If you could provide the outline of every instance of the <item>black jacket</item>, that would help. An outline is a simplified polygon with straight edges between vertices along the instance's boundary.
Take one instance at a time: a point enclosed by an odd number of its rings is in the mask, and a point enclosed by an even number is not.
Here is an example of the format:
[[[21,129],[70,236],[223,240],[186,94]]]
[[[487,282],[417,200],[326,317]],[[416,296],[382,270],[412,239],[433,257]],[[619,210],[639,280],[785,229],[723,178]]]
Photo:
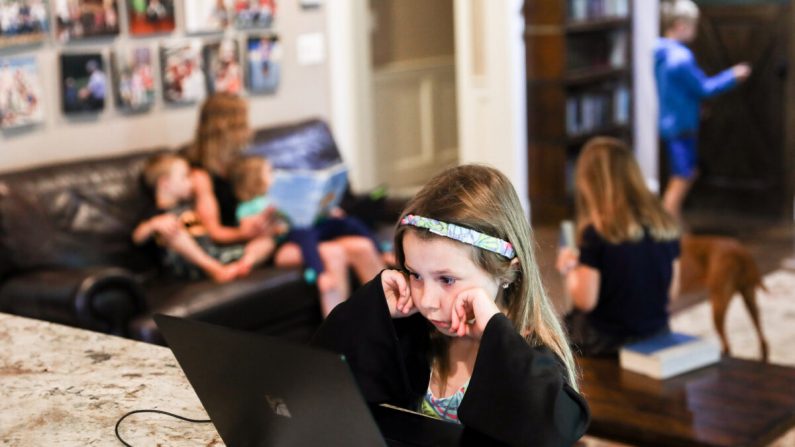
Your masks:
[[[557,356],[545,347],[532,347],[516,332],[508,318],[500,313],[490,320],[483,334],[472,377],[458,412],[459,419],[464,426],[510,445],[535,446],[565,446],[573,444],[584,434],[589,422],[589,410],[585,400],[567,384],[564,368]],[[391,319],[379,275],[355,293],[348,301],[337,306],[315,334],[312,344],[344,354],[368,403],[386,403],[415,410],[427,390],[430,372],[429,353],[429,336],[432,326],[419,313],[407,318]]]

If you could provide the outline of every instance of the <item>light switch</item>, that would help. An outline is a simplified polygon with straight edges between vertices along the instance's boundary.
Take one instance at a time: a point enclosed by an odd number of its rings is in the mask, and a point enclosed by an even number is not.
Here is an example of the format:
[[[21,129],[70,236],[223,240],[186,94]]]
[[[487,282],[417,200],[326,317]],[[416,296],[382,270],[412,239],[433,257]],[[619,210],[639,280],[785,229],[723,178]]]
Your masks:
[[[324,34],[320,33],[310,33],[297,36],[297,58],[299,65],[309,65],[320,64],[325,61],[325,51]]]

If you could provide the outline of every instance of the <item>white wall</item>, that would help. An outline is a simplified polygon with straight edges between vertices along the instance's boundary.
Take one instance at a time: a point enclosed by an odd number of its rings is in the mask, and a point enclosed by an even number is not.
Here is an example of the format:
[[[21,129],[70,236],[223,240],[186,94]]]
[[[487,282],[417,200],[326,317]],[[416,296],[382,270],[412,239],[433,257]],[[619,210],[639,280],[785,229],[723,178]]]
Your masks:
[[[634,144],[637,159],[650,187],[659,192],[658,157],[657,115],[657,96],[653,65],[653,48],[659,33],[659,0],[634,0],[633,6],[634,10],[633,37],[634,45],[633,56],[634,78],[634,96],[635,100],[634,119],[635,123]]]
[[[122,34],[114,39],[94,40],[86,43],[54,44],[52,37],[45,45],[0,51],[0,56],[33,54],[37,57],[45,92],[46,122],[34,127],[0,132],[0,172],[57,161],[121,153],[158,146],[183,144],[191,139],[197,116],[198,105],[174,107],[164,105],[158,76],[158,99],[152,111],[139,115],[126,115],[115,108],[112,100],[99,115],[67,118],[61,111],[58,57],[61,51],[102,51],[108,67],[110,47],[132,44],[150,45],[154,52],[160,41],[184,37],[182,22],[182,2],[191,0],[177,0],[177,29],[173,34],[149,38],[131,38],[126,32],[126,1],[119,1],[122,24]],[[279,1],[275,29],[280,35],[283,52],[281,85],[275,95],[249,96],[251,124],[256,127],[316,117],[328,119],[330,115],[329,68],[327,62],[309,65],[298,65],[296,43],[298,36],[307,33],[326,33],[327,6],[302,10],[298,1]],[[219,35],[201,35],[202,40],[217,40]],[[242,32],[232,33],[241,36]]]

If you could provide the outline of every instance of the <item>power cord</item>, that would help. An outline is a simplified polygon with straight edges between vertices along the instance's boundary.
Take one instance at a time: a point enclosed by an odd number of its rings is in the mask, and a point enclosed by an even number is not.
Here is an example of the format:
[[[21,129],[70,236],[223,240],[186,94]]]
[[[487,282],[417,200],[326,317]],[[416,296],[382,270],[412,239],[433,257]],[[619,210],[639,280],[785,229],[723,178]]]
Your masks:
[[[126,447],[134,447],[125,441],[119,434],[119,427],[123,420],[132,415],[139,413],[153,413],[167,415],[187,422],[196,423],[209,423],[212,421],[208,419],[193,419],[189,418],[165,411],[153,409],[141,409],[128,412],[118,419],[115,425],[115,434],[118,440]]]

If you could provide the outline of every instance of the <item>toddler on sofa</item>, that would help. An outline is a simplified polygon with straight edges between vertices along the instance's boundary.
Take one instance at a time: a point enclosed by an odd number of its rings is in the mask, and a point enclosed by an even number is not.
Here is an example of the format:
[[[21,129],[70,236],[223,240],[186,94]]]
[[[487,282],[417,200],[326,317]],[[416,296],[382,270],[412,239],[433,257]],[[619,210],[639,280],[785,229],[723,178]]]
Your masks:
[[[136,244],[142,244],[153,238],[161,249],[161,256],[164,267],[175,276],[193,279],[198,279],[206,276],[217,282],[228,282],[238,277],[247,275],[253,266],[267,258],[273,251],[275,245],[272,237],[263,237],[252,240],[248,244],[218,245],[211,240],[194,212],[192,183],[189,176],[190,168],[187,161],[178,155],[166,153],[155,155],[146,161],[142,175],[143,184],[150,191],[153,201],[153,208],[135,229],[132,236],[133,240]]]

